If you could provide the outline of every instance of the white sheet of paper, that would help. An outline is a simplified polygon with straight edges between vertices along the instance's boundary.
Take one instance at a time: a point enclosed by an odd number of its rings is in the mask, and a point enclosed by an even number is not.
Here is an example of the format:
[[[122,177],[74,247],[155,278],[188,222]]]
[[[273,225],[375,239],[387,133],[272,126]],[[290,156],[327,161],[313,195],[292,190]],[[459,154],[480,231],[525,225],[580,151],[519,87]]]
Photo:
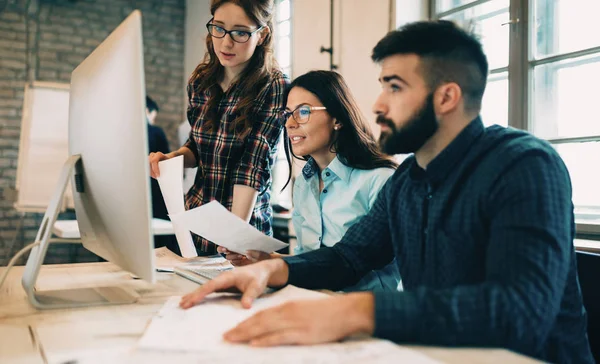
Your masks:
[[[209,203],[195,208],[176,215],[170,216],[174,225],[184,226],[191,231],[231,251],[243,254],[249,250],[256,250],[268,253],[282,249],[289,245],[265,235],[229,211],[217,201],[212,201]]]
[[[189,230],[184,226],[175,222],[172,216],[175,216],[170,214],[171,221],[173,225],[173,228],[182,256],[186,258],[192,258],[197,256],[197,252],[193,242],[193,240]]]
[[[188,265],[205,267],[209,268],[216,267],[227,267],[231,264],[225,258],[220,255],[208,256],[203,257],[185,258],[174,253],[165,247],[164,247],[154,249],[156,259],[155,261],[157,269],[168,271],[173,271],[175,267],[188,266]]]
[[[183,188],[183,156],[178,156],[173,158],[158,162],[160,175],[157,179],[161,190],[169,216],[176,215],[184,212],[185,208]],[[173,228],[182,256],[188,258],[198,256],[189,230],[180,224],[178,224],[172,220]]]
[[[326,294],[302,289],[292,286],[286,288],[256,300],[251,309],[241,308],[238,295],[214,294],[205,302],[187,310],[180,309],[178,305],[180,297],[171,297],[154,318],[138,343],[137,355],[146,355],[153,353],[167,357],[168,353],[175,355],[199,355],[207,362],[220,362],[228,360],[245,363],[328,363],[334,362],[347,363],[378,363],[401,362],[423,364],[438,363],[424,355],[407,348],[400,347],[384,340],[366,339],[353,339],[338,343],[309,346],[287,346],[268,348],[258,348],[225,342],[221,337],[224,333],[255,313],[291,300],[300,300],[328,298]]]

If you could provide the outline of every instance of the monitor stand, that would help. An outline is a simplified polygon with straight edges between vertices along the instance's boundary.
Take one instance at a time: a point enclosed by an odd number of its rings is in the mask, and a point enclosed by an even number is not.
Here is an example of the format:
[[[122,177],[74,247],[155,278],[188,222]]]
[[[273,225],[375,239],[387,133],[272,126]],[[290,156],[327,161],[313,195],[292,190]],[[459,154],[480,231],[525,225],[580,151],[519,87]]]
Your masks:
[[[54,193],[42,221],[35,240],[40,244],[32,249],[26,264],[22,280],[22,284],[27,295],[29,302],[35,307],[41,309],[54,309],[84,307],[115,304],[127,304],[136,302],[139,296],[135,291],[119,287],[99,287],[66,289],[46,291],[39,291],[34,288],[50,243],[52,227],[58,215],[69,179],[74,173],[81,175],[81,155],[73,155],[68,158],[63,167]],[[73,180],[73,187],[77,181]]]

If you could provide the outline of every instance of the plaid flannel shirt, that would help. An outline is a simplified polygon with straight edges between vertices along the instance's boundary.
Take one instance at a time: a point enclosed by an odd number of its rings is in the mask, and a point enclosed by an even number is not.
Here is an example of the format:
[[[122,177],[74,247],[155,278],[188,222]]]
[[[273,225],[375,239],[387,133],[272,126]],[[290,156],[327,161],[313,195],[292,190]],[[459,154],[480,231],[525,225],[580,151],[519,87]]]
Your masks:
[[[249,223],[267,235],[272,235],[272,210],[270,202],[271,171],[283,125],[279,120],[281,111],[285,108],[285,91],[289,81],[281,72],[277,71],[272,77],[270,86],[257,97],[256,104],[257,118],[249,135],[244,139],[240,139],[238,133],[230,128],[236,116],[237,106],[243,95],[234,83],[224,94],[218,105],[218,114],[220,118],[211,131],[202,130],[207,112],[206,107],[211,94],[207,89],[200,89],[193,83],[188,85],[189,104],[187,114],[191,127],[190,135],[184,146],[190,149],[194,154],[198,163],[198,170],[194,184],[186,194],[186,208],[191,209],[216,200],[231,211],[234,185],[250,186],[259,192]],[[215,244],[192,233],[199,254],[213,254],[217,251]]]

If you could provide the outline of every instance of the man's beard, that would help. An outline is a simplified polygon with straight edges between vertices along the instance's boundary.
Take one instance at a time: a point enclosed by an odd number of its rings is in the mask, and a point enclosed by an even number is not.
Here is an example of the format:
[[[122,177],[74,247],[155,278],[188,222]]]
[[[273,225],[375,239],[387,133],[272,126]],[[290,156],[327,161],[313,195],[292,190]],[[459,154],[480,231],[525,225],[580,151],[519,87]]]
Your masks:
[[[377,118],[377,124],[382,124],[388,126],[390,130],[381,134],[379,141],[383,152],[390,155],[414,153],[422,147],[438,129],[438,122],[436,118],[433,103],[433,94],[430,94],[425,100],[424,104],[409,120],[401,129],[398,129],[392,120],[385,118],[380,114]]]

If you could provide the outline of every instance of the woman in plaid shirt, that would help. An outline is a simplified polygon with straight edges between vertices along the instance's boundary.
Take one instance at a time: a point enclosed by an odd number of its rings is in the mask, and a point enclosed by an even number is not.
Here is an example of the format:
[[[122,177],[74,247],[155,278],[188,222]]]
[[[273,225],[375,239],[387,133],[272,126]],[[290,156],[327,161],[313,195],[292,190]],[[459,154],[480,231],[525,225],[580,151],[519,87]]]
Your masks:
[[[158,176],[158,161],[183,155],[185,168],[199,167],[194,184],[186,194],[186,208],[191,209],[214,200],[218,201],[238,216],[268,235],[272,235],[270,197],[271,171],[282,126],[278,119],[285,106],[284,96],[288,82],[277,66],[272,52],[273,0],[211,0],[212,19],[207,23],[208,35],[206,41],[207,52],[203,61],[192,74],[188,86],[189,105],[187,114],[191,127],[189,139],[179,150],[168,154],[151,153],[149,157],[152,177]],[[198,255],[216,254],[216,245],[193,234]]]

